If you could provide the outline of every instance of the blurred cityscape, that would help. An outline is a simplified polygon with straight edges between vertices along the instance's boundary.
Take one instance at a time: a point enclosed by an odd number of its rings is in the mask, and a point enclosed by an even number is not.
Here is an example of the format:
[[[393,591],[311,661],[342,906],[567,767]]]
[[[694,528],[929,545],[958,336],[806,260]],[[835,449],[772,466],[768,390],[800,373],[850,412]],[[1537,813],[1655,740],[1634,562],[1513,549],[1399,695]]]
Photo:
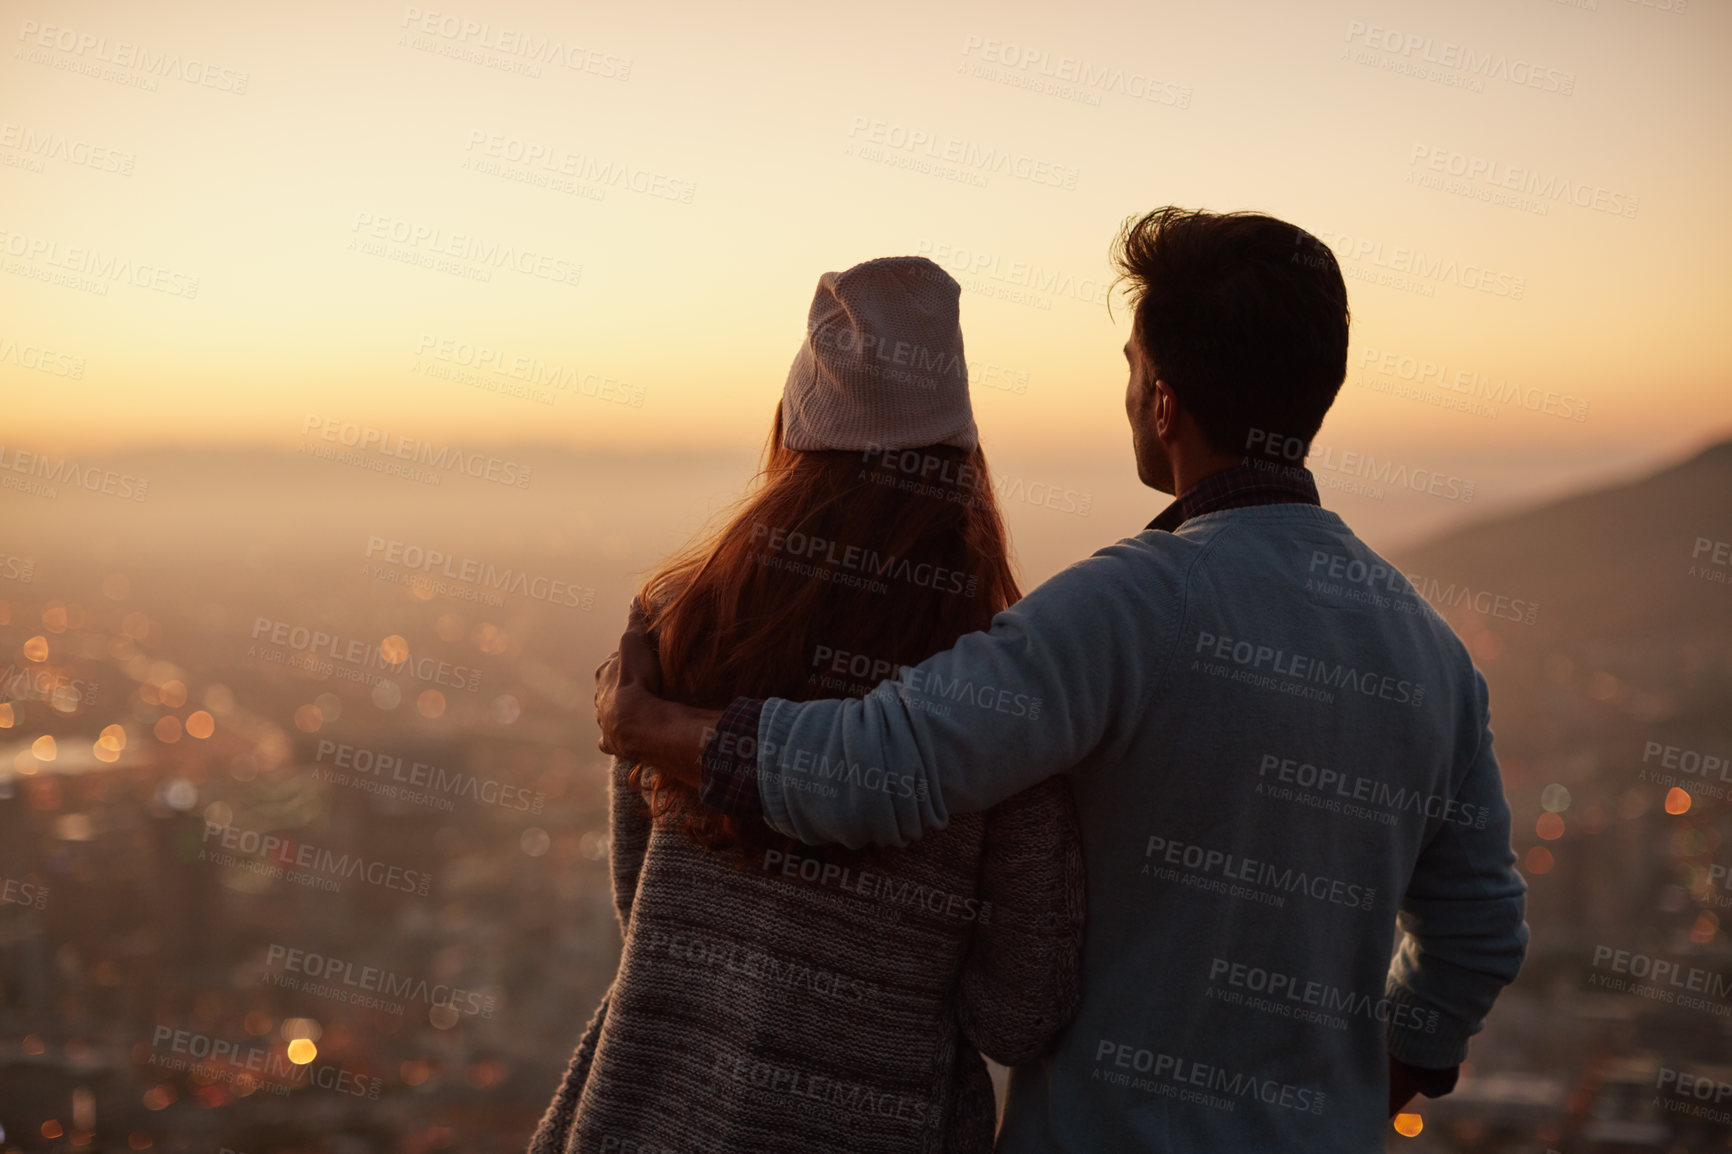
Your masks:
[[[1717,543],[1732,537],[1732,444],[1723,443],[1654,476],[1477,525],[1392,557],[1465,640],[1491,688],[1493,730],[1513,816],[1513,842],[1529,885],[1530,952],[1521,976],[1500,1000],[1473,1050],[1457,1093],[1416,1106],[1425,1127],[1413,1140],[1392,1139],[1390,1149],[1508,1154],[1647,1152],[1683,1154],[1732,1148],[1732,954],[1725,927],[1732,904],[1726,869],[1732,856],[1732,567],[1711,562]]]
[[[604,766],[590,721],[591,670],[610,650],[640,571],[692,529],[747,473],[735,460],[656,477],[568,461],[539,466],[536,498],[486,504],[489,494],[353,472],[308,458],[208,454],[137,463],[153,482],[145,503],[69,490],[51,500],[8,494],[0,592],[0,1150],[331,1151],[521,1150],[614,967],[619,945],[608,885]],[[1732,593],[1723,543],[1732,536],[1732,443],[1650,478],[1459,530],[1394,557],[1465,639],[1492,685],[1495,728],[1529,894],[1533,949],[1522,977],[1499,1004],[1455,1095],[1417,1105],[1390,1149],[1511,1154],[1732,1149],[1732,953],[1723,924],[1732,905]],[[1101,544],[1141,527],[1094,522]]]

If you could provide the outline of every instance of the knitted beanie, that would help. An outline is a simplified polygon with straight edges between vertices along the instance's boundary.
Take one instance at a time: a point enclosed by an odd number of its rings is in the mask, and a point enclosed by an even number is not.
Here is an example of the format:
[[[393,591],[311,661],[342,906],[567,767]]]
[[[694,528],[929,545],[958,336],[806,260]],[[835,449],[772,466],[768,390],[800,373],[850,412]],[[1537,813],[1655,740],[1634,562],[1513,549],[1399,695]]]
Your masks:
[[[979,442],[968,393],[967,370],[958,313],[960,285],[938,265],[922,257],[888,257],[868,261],[841,272],[826,272],[820,279],[809,314],[806,337],[790,369],[781,404],[783,444],[795,450],[902,448],[948,443],[972,451]]]

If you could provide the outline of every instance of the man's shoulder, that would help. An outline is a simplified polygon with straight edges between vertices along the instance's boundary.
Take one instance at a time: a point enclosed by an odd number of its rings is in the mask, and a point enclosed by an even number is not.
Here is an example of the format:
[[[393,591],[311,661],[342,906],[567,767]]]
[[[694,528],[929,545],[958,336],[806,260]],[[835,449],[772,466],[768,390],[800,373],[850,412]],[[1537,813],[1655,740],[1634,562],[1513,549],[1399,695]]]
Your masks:
[[[1158,530],[1145,530],[1135,535],[1123,538],[1098,550],[1088,557],[1072,565],[1070,570],[1082,570],[1101,580],[1143,580],[1156,573],[1179,574],[1196,562],[1208,547],[1209,538],[1181,535]]]
[[[1151,602],[1167,606],[1179,604],[1193,568],[1191,562],[1202,552],[1195,543],[1174,541],[1169,533],[1147,532],[1112,543],[1060,570],[1031,591],[1011,611],[1058,613],[1065,617],[1132,614],[1140,617],[1148,612]]]
[[[1178,532],[1149,529],[1121,539],[1066,567],[1042,584],[1041,589],[1076,591],[1120,585],[1137,589],[1146,594],[1160,590],[1171,592],[1182,590],[1233,525],[1220,521],[1194,528],[1190,521]]]

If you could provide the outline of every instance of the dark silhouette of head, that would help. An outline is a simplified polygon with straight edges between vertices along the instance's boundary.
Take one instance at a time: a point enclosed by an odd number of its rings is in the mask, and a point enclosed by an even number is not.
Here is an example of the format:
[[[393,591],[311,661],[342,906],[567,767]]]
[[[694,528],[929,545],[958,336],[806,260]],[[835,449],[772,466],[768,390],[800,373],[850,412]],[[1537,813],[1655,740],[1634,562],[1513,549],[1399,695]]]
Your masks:
[[[1131,368],[1126,401],[1140,477],[1149,486],[1172,492],[1178,475],[1199,476],[1258,452],[1259,446],[1310,443],[1342,384],[1346,369],[1349,315],[1345,283],[1333,254],[1322,242],[1298,227],[1259,213],[1190,211],[1168,206],[1124,222],[1113,248],[1113,261],[1134,305],[1133,333],[1125,351]]]

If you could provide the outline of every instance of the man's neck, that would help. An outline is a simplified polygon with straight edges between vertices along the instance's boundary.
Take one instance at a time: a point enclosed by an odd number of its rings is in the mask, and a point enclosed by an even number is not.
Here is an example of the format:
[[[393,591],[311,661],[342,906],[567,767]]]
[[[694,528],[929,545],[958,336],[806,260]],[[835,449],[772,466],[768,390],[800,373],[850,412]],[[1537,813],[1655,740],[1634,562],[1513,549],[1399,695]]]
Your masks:
[[[1173,496],[1180,499],[1208,477],[1243,463],[1243,458],[1210,453],[1207,457],[1193,460],[1177,459],[1173,460],[1173,473],[1174,479]]]

